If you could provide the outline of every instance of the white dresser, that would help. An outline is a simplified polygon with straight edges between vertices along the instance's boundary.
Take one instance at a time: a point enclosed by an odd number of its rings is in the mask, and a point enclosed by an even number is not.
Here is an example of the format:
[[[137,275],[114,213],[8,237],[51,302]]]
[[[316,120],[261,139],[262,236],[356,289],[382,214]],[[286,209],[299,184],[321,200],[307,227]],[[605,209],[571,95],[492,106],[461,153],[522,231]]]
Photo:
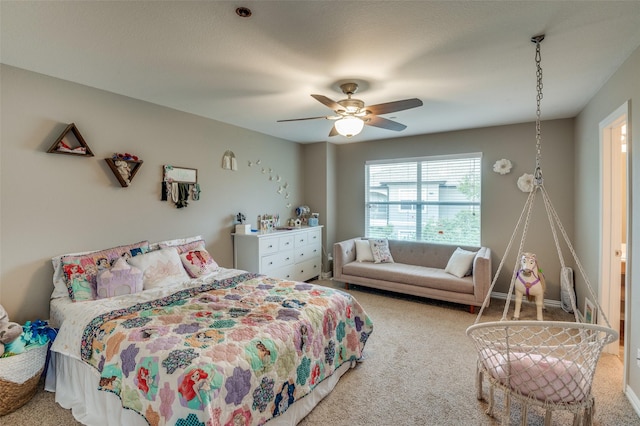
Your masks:
[[[286,230],[261,233],[241,234],[234,234],[234,268],[262,274],[273,277],[298,281],[306,281],[320,275],[321,271],[322,251],[322,226],[296,228],[292,230]]]

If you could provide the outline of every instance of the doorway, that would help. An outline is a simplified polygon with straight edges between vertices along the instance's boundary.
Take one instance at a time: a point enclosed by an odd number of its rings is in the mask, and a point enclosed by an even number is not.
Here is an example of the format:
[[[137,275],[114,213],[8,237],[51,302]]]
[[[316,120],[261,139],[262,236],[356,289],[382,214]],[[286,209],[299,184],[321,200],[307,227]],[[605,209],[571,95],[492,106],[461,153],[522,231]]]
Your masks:
[[[619,332],[620,340],[612,343],[605,348],[606,352],[618,355],[626,365],[624,330],[625,332],[626,294],[628,286],[626,282],[627,252],[628,172],[627,145],[628,140],[627,129],[628,103],[625,103],[600,123],[601,181],[601,221],[601,273],[599,299],[604,315],[609,319],[612,328]]]

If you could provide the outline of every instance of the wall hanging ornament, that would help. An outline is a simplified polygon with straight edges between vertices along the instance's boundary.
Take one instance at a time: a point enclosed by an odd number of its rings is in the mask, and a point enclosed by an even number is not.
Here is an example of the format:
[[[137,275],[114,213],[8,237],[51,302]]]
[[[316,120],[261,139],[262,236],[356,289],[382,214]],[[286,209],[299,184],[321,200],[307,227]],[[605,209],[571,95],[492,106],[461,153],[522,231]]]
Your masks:
[[[533,185],[475,322],[466,332],[473,342],[477,351],[476,374],[475,373],[477,399],[483,399],[483,380],[487,377],[490,388],[487,414],[493,415],[494,401],[494,389],[502,390],[504,397],[503,424],[511,423],[510,403],[513,398],[521,405],[522,424],[527,424],[527,415],[529,406],[537,406],[546,411],[544,424],[551,424],[553,410],[567,410],[574,414],[574,424],[592,424],[595,399],[591,393],[597,363],[604,347],[618,339],[618,332],[613,329],[597,301],[598,299],[544,186],[541,163],[540,102],[542,98],[542,77],[540,43],[545,37],[541,35],[533,37],[531,41],[536,43],[537,89],[536,130],[536,158],[535,171],[531,179],[526,174],[522,176]],[[540,313],[537,320],[518,321],[519,311],[512,320],[507,320],[513,291],[517,291],[516,281],[523,268],[519,263],[526,254],[524,247],[535,199],[538,194],[543,198],[544,205],[560,264],[561,286],[568,286],[568,271],[560,244],[559,231],[572,255],[576,265],[582,276],[586,290],[593,300],[606,327],[585,322],[579,313],[573,292],[568,291],[576,322],[562,321],[543,321]],[[501,320],[481,323],[480,319],[491,298],[492,291],[521,226],[522,234]],[[520,295],[516,294],[516,307]]]
[[[272,182],[277,185],[275,190],[276,194],[283,196],[285,200],[289,198],[290,194],[287,190],[289,187],[289,182],[283,182],[282,176],[276,172],[273,168],[267,167],[261,167],[262,162],[259,158],[256,161],[248,160],[247,164],[250,168],[254,166],[261,166],[257,168],[257,170],[266,177],[269,182]],[[287,209],[291,207],[291,203],[287,202],[285,205]]]
[[[94,156],[91,150],[80,133],[75,123],[70,123],[63,131],[47,151],[49,153],[70,155],[87,157]]]
[[[177,167],[170,165],[163,165],[163,180],[161,190],[161,201],[171,200],[175,204],[177,208],[183,208],[188,206],[190,200],[196,201],[200,199],[201,188],[197,181],[197,169],[186,168],[182,167]]]
[[[524,173],[523,175],[518,178],[517,183],[518,188],[522,191],[528,193],[534,190],[534,175],[532,174]]]
[[[512,165],[511,161],[507,159],[499,159],[501,160],[497,160],[493,166],[493,171],[502,175],[507,174],[511,171]]]
[[[143,162],[138,156],[128,153],[114,153],[112,157],[104,159],[122,187],[128,187],[131,183],[136,174],[141,166]]]
[[[226,150],[222,158],[222,168],[226,170],[230,170],[235,171],[237,170],[237,161],[235,155],[231,150]],[[251,164],[248,165],[251,166]]]

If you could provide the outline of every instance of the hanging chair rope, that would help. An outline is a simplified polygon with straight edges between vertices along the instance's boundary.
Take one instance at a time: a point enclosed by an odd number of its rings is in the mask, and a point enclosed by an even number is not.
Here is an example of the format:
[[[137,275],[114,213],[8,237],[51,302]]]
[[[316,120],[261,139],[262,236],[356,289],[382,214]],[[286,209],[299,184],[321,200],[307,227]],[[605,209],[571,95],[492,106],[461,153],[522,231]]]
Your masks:
[[[537,36],[531,39],[536,45],[537,84],[536,111],[536,166],[534,176],[534,186],[528,196],[474,324],[467,329],[467,334],[474,342],[478,355],[476,382],[478,400],[482,398],[482,385],[484,376],[488,379],[490,385],[488,414],[492,415],[494,403],[494,387],[503,390],[505,397],[502,425],[509,424],[511,396],[522,403],[522,424],[527,425],[527,411],[529,406],[539,406],[546,410],[545,425],[551,425],[551,414],[553,410],[568,410],[574,414],[574,424],[579,424],[584,419],[585,424],[591,424],[594,404],[591,388],[598,360],[604,347],[618,338],[618,333],[612,329],[600,305],[585,271],[570,241],[543,183],[541,163],[541,124],[540,105],[542,98],[542,75],[540,45],[545,36]],[[607,327],[581,322],[574,292],[568,291],[576,322],[546,321],[508,321],[507,317],[519,269],[519,260],[517,255],[502,316],[499,321],[480,323],[480,319],[489,302],[494,287],[521,228],[522,230],[517,254],[522,254],[531,221],[532,211],[538,191],[542,197],[562,272],[566,274],[567,269],[558,232],[568,247],[590,295]],[[569,285],[565,278],[560,285]]]

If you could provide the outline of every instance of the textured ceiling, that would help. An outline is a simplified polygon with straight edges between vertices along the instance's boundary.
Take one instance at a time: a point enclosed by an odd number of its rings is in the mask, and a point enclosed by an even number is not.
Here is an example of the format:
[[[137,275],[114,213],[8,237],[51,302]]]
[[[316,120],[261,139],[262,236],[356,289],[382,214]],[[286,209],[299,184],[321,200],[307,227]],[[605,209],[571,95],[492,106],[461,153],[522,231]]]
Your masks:
[[[328,140],[337,144],[530,121],[535,120],[535,45],[529,41],[532,35],[547,34],[541,46],[544,78],[543,119],[574,117],[640,43],[640,1],[196,1],[0,1],[2,63],[177,109],[289,140],[306,143]],[[366,126],[361,134],[350,139],[339,136],[327,138],[333,122],[321,119],[277,124],[278,119],[331,115],[332,111],[309,95],[320,94],[335,100],[343,99],[335,82],[354,79],[365,82],[356,96],[368,105],[416,97],[425,103],[420,108],[384,115],[408,126],[402,133]],[[248,6],[254,13],[244,20],[234,13],[237,6]]]

